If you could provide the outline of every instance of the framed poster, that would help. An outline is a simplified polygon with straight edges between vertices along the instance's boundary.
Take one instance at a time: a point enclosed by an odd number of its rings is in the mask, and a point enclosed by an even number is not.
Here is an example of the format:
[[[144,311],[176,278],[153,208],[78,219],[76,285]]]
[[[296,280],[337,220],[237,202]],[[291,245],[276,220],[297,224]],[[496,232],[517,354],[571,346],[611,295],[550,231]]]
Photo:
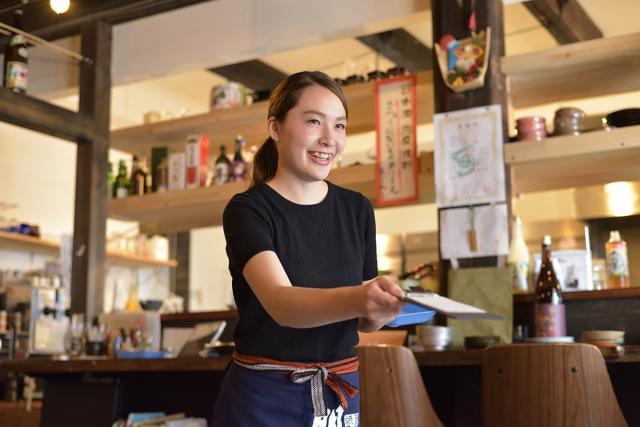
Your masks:
[[[375,88],[376,116],[376,174],[377,206],[390,206],[417,200],[419,196],[418,181],[419,167],[416,142],[416,77],[412,75],[377,81]]]
[[[436,205],[440,208],[489,203],[504,202],[506,198],[503,146],[502,113],[500,104],[434,115],[435,148],[434,153],[434,166],[436,190]]]

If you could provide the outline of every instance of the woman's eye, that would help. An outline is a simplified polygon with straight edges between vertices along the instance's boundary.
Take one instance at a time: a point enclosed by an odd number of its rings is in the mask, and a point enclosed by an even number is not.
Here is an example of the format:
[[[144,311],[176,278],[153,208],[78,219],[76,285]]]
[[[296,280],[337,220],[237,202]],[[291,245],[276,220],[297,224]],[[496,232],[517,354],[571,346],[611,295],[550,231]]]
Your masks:
[[[307,121],[309,122],[308,123],[319,125],[320,123],[320,121],[316,119],[311,119]]]
[[[337,128],[343,130],[347,129],[346,128],[346,124],[342,123],[340,123],[336,125]]]

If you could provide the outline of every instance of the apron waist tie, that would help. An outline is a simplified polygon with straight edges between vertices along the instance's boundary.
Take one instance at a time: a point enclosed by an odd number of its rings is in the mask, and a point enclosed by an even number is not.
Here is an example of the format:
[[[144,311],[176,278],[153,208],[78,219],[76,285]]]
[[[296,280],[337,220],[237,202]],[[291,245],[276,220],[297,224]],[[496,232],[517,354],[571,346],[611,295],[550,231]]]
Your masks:
[[[280,361],[266,358],[244,355],[234,352],[232,356],[233,362],[237,365],[244,368],[257,371],[289,373],[291,381],[297,384],[311,382],[311,394],[314,416],[327,416],[327,411],[323,389],[325,383],[338,397],[344,410],[348,408],[347,396],[354,397],[357,393],[358,389],[339,376],[343,374],[357,372],[359,365],[358,359],[356,356],[328,363],[322,362],[317,363]]]

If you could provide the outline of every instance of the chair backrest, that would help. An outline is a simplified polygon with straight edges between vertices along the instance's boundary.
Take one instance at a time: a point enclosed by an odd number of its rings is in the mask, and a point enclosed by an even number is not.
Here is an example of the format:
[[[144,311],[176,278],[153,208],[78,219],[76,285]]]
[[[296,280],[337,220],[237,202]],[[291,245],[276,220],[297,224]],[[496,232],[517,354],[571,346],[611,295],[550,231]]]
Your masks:
[[[363,346],[357,348],[360,364],[360,409],[361,425],[368,427],[414,427],[443,426],[433,409],[414,355],[408,347],[398,346]]]
[[[358,346],[365,346],[388,345],[403,346],[407,338],[408,332],[407,330],[385,330],[367,333],[358,332],[359,340]]]
[[[597,347],[589,344],[515,344],[492,347],[483,351],[482,372],[482,391],[483,425],[488,427],[505,426],[543,426],[547,427],[562,426],[627,426],[614,393],[603,357]]]

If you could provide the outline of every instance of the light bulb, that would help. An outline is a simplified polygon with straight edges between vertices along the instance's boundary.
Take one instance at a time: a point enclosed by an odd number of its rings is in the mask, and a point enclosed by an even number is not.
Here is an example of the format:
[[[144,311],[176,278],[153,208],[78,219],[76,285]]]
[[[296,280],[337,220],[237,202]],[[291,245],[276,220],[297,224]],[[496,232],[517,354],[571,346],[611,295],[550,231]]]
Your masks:
[[[68,11],[70,6],[70,0],[50,0],[50,6],[53,11],[57,14],[62,14]]]

